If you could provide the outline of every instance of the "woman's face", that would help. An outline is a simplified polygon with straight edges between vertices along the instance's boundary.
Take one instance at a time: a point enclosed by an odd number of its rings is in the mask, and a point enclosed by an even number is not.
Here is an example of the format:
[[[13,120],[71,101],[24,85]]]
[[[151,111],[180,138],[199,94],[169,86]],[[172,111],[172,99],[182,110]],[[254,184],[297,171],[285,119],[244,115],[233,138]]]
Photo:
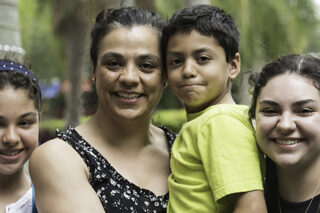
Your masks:
[[[31,154],[36,147],[38,142],[39,128],[39,113],[35,106],[33,99],[30,99],[26,91],[21,89],[15,89],[10,86],[6,86],[4,89],[0,90],[0,175],[9,175],[14,174],[22,170],[24,164],[29,158]]]
[[[279,167],[291,168],[296,169],[303,168],[320,163],[320,95],[319,91],[309,79],[296,74],[286,73],[273,78],[262,88],[257,100],[256,115],[256,130],[257,140],[260,147]]]
[[[160,53],[158,32],[150,26],[135,26],[130,28],[124,27],[119,27],[114,29],[110,32],[101,40],[98,53],[97,67],[93,72],[93,76],[96,80],[96,87],[99,100],[98,111],[102,111],[107,115],[122,119],[133,119],[141,117],[148,118],[151,116],[152,110],[158,102],[162,94],[163,84],[161,76],[162,64]]]

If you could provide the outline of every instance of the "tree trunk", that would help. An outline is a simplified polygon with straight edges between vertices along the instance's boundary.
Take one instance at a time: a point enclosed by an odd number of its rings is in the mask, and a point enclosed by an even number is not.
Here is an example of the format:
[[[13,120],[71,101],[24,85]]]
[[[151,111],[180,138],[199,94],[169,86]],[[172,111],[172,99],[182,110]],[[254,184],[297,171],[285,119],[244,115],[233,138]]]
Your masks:
[[[67,78],[70,83],[70,87],[66,99],[67,110],[66,115],[67,125],[75,126],[79,124],[79,119],[82,114],[81,89],[82,73],[88,72],[88,54],[86,48],[88,40],[87,27],[85,26],[81,26],[82,29],[74,29],[74,31],[69,33],[69,35],[65,37],[66,43],[67,66],[68,68],[68,76]]]
[[[22,52],[21,43],[20,29],[19,24],[19,18],[18,13],[17,4],[16,0],[0,0],[0,50],[5,49],[6,51],[21,52]]]
[[[197,4],[211,4],[210,0],[185,0],[185,7],[189,7]]]
[[[151,11],[155,12],[156,10],[155,5],[155,1],[153,0],[135,0],[137,8],[138,7],[143,8],[148,10]]]
[[[88,9],[89,5],[86,0],[70,0],[66,1],[62,0],[52,0],[53,8],[54,28],[56,33],[65,41],[65,49],[67,60],[67,80],[70,86],[65,98],[66,102],[66,125],[75,126],[79,124],[79,119],[82,113],[81,94],[82,73],[88,72],[88,52],[87,48],[88,44],[88,39],[89,13]]]

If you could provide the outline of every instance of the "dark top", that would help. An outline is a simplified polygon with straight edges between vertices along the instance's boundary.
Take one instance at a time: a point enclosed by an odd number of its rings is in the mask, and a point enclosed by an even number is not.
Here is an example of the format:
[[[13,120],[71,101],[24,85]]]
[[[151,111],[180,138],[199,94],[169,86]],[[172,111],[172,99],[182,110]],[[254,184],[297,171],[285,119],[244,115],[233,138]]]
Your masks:
[[[97,194],[106,212],[111,213],[140,213],[145,212],[156,213],[161,212],[165,213],[168,201],[168,193],[161,196],[156,196],[152,191],[141,188],[132,183],[119,174],[110,164],[107,159],[102,156],[99,152],[86,141],[82,137],[74,128],[69,127],[65,132],[61,132],[57,131],[57,137],[65,141],[73,147],[83,159],[88,167],[90,175],[89,176],[89,182]],[[165,131],[168,143],[169,152],[171,152],[171,148],[176,135],[164,127],[160,127]]]
[[[280,213],[279,205],[280,207],[281,205],[281,212],[284,213],[306,213],[307,208],[311,201],[311,199],[308,200],[303,202],[296,203],[290,202],[285,200],[279,196],[279,200],[274,199],[273,198],[274,202],[270,202],[268,206],[268,212],[271,213]],[[307,212],[308,213],[320,213],[320,194],[313,198],[313,200]]]

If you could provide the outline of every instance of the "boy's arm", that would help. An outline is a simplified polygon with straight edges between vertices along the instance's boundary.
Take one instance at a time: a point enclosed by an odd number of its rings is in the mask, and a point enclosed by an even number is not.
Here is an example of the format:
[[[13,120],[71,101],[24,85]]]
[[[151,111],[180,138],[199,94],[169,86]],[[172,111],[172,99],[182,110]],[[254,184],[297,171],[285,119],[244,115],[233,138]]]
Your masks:
[[[256,212],[263,213],[267,213],[267,209],[264,196],[263,191],[257,190],[253,191],[243,193],[239,193],[231,195],[230,194],[231,199],[234,203],[234,208],[235,206],[233,213],[251,213],[249,212],[256,213]]]
[[[226,198],[230,202],[234,204],[235,212],[267,212],[265,198],[264,200],[262,177],[260,165],[258,148],[255,141],[253,129],[248,125],[246,125],[240,120],[231,116],[222,114],[215,117],[213,121],[207,124],[200,133],[200,139],[203,141],[210,139],[210,143],[206,146],[202,144],[198,146],[200,151],[204,167],[208,180],[216,201]]]

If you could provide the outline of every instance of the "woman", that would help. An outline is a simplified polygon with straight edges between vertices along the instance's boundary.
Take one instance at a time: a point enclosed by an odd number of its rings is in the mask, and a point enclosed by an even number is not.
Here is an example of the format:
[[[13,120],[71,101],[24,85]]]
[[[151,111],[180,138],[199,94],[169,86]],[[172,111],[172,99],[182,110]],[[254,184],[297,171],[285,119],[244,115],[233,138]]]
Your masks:
[[[264,67],[261,72],[255,75],[251,76],[251,83],[254,87],[253,94],[253,98],[250,113],[251,118],[256,119],[256,135],[259,146],[267,156],[267,173],[265,189],[267,204],[269,212],[296,213],[296,212],[309,213],[320,212],[320,97],[320,59],[307,55],[287,55],[279,58]]]
[[[0,51],[1,56],[0,63],[0,190],[0,212],[11,213],[13,212],[18,213],[22,212],[27,213],[31,213],[33,209],[33,199],[32,186],[30,178],[24,169],[24,165],[31,155],[37,146],[39,134],[40,107],[41,97],[41,92],[38,83],[31,70],[25,64],[21,54],[10,52],[4,52]]]
[[[93,65],[92,78],[96,91],[98,102],[96,113],[86,122],[75,128],[68,128],[65,132],[59,133],[57,138],[39,147],[32,156],[30,164],[30,170],[36,193],[36,202],[39,212],[165,212],[168,198],[167,179],[170,171],[169,166],[169,151],[175,136],[164,128],[159,128],[150,124],[152,112],[159,100],[165,85],[165,77],[162,71],[162,64],[159,44],[160,34],[163,22],[156,14],[142,9],[134,8],[116,9],[104,10],[98,14],[95,25],[92,31],[91,57]]]

